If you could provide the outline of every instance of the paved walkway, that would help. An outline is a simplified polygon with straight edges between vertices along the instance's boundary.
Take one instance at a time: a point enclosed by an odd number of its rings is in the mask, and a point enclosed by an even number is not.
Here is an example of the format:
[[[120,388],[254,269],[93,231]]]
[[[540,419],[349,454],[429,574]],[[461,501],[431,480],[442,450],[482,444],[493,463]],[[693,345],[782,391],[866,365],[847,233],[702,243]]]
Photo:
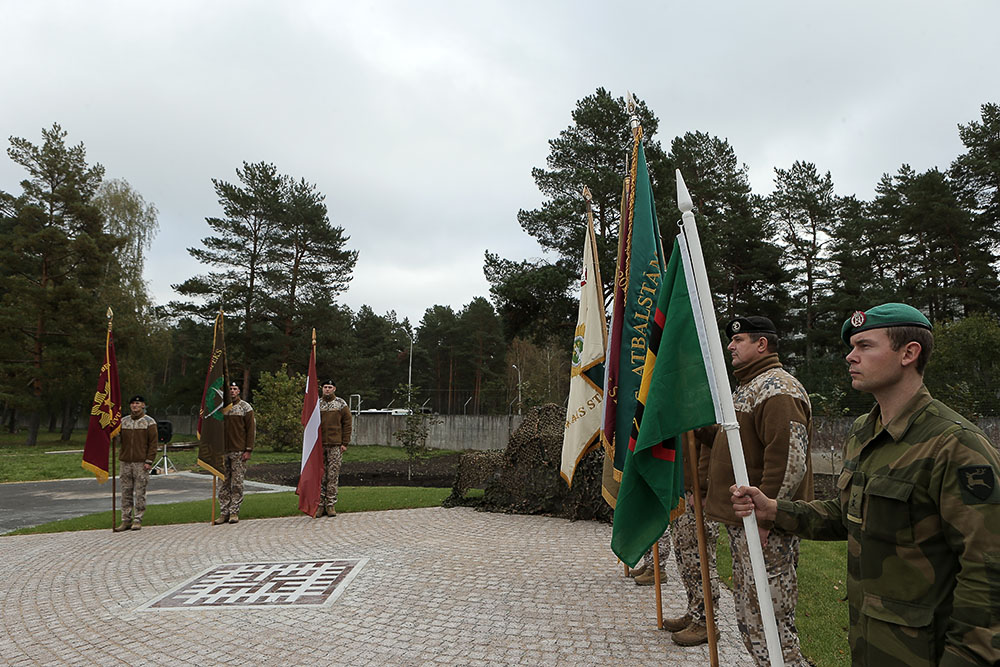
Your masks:
[[[466,508],[432,508],[349,514],[316,520],[303,517],[253,520],[217,527],[201,524],[144,527],[141,532],[117,534],[106,531],[0,537],[0,654],[4,663],[16,665],[316,665],[707,665],[707,647],[683,649],[672,644],[667,633],[655,629],[654,592],[626,580],[609,547],[611,526],[594,522],[476,512]],[[327,607],[137,611],[139,607],[215,564],[317,558],[370,559],[339,598]],[[733,617],[731,594],[723,587],[720,665],[752,665],[740,641]],[[681,613],[684,595],[671,558],[664,590],[664,615]]]

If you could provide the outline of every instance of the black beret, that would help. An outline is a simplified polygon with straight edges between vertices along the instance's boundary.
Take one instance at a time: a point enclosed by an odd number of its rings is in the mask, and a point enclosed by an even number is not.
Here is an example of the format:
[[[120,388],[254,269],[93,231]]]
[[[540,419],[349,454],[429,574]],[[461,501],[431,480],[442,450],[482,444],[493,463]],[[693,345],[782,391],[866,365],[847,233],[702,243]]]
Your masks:
[[[134,395],[129,399],[129,403],[137,402],[141,402],[145,403],[145,400],[143,396],[139,395]]]
[[[912,326],[933,330],[930,321],[917,309],[906,304],[898,303],[887,303],[872,308],[866,311],[856,311],[842,325],[842,338],[846,344],[850,346],[850,338],[859,332],[880,328],[903,326]]]
[[[239,385],[234,381],[232,381],[229,386],[232,388],[235,388],[240,389]]]
[[[776,327],[770,319],[762,316],[751,316],[747,317],[738,317],[731,321],[726,327],[726,332],[727,338],[731,339],[735,334],[744,333],[757,333],[777,335]]]
[[[336,384],[332,379],[328,379],[322,383],[323,386],[330,385],[335,387],[337,385]]]

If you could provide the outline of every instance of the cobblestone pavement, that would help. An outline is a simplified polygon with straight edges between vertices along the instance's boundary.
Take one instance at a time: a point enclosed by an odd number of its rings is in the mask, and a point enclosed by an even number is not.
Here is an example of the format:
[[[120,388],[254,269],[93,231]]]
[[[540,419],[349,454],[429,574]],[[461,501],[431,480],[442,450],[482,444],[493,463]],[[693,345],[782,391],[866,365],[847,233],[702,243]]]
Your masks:
[[[430,508],[349,514],[315,520],[305,517],[253,520],[217,527],[201,524],[144,527],[141,532],[116,534],[106,531],[0,537],[0,662],[15,665],[316,665],[707,665],[707,646],[684,649],[671,643],[668,633],[656,630],[654,592],[625,578],[610,548],[610,525],[543,517],[482,513],[467,509]],[[222,563],[324,558],[369,559],[338,600],[326,607],[137,611],[139,607],[211,566]],[[732,595],[722,587],[720,665],[751,665],[733,621]],[[684,597],[671,557],[663,590],[665,617],[681,613]]]

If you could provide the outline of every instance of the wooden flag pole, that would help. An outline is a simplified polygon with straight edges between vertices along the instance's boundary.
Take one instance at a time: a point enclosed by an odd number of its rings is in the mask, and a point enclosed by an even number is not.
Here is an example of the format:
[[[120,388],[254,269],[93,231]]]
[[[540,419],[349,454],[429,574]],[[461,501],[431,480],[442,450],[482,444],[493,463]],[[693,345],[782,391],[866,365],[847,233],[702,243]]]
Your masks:
[[[714,613],[714,602],[712,598],[710,572],[708,564],[708,555],[705,531],[700,482],[697,470],[695,440],[693,432],[688,431],[683,436],[685,445],[684,454],[689,468],[687,472],[692,481],[695,514],[702,584],[702,591],[705,610],[710,662],[711,667],[719,667],[716,627]]]
[[[222,400],[224,405],[229,391],[228,380],[230,379],[228,368],[228,357],[225,344],[224,329],[224,312],[220,305],[218,320],[219,327],[222,331],[223,365],[223,390],[224,394]],[[215,511],[217,500],[217,476],[212,474],[213,484],[212,491],[210,523],[214,526],[215,518]],[[223,466],[225,466],[225,450],[223,450]],[[214,347],[214,337],[213,339],[213,349]]]
[[[655,596],[657,620],[657,628],[663,630],[662,598],[660,568],[660,563],[658,545],[659,539],[652,546],[653,557]]]
[[[111,462],[112,492],[112,505],[111,528],[114,533],[117,509],[116,508],[116,457],[115,436],[111,437]],[[113,321],[113,311],[109,305],[107,312],[108,324],[108,338],[111,334]],[[107,342],[106,344],[106,359],[107,357]]]
[[[116,454],[115,437],[111,437],[112,448],[111,453],[111,460],[112,492],[112,504],[111,527],[114,533],[116,515],[117,511],[116,506]]]

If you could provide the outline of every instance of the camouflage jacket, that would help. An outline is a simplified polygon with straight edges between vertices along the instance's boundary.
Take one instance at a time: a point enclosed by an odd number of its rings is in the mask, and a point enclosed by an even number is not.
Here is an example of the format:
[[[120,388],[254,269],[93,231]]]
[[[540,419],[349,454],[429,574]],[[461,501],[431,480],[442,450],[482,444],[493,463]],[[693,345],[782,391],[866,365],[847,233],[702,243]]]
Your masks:
[[[889,424],[881,426],[878,406],[854,423],[846,441],[844,469],[838,479],[839,500],[804,502],[778,501],[777,526],[806,538],[826,540],[847,539],[848,592],[852,661],[853,665],[991,665],[1000,662],[1000,461],[996,449],[980,429],[930,395],[924,386]]]
[[[157,453],[158,433],[156,422],[153,418],[145,414],[138,419],[134,419],[130,414],[124,417],[121,423],[119,460],[125,462],[143,462],[152,464]]]
[[[319,403],[321,419],[321,439],[324,447],[345,446],[350,444],[352,432],[352,415],[346,402],[341,397],[334,397],[330,402],[321,397]]]
[[[734,371],[739,384],[733,394],[733,399],[749,482],[770,497],[794,500],[813,500],[813,479],[809,449],[809,434],[811,430],[811,407],[808,395],[801,383],[783,368],[777,354],[769,354]],[[699,429],[695,436],[704,444],[700,453],[699,474],[703,491],[706,495],[705,516],[728,525],[739,526],[743,524],[733,511],[729,489],[736,481],[726,433],[720,426]],[[760,521],[761,527],[770,528],[770,522]]]
[[[241,452],[252,452],[255,441],[256,426],[255,417],[252,405],[242,399],[238,403],[234,403],[224,418],[225,440],[225,449],[226,453]]]

